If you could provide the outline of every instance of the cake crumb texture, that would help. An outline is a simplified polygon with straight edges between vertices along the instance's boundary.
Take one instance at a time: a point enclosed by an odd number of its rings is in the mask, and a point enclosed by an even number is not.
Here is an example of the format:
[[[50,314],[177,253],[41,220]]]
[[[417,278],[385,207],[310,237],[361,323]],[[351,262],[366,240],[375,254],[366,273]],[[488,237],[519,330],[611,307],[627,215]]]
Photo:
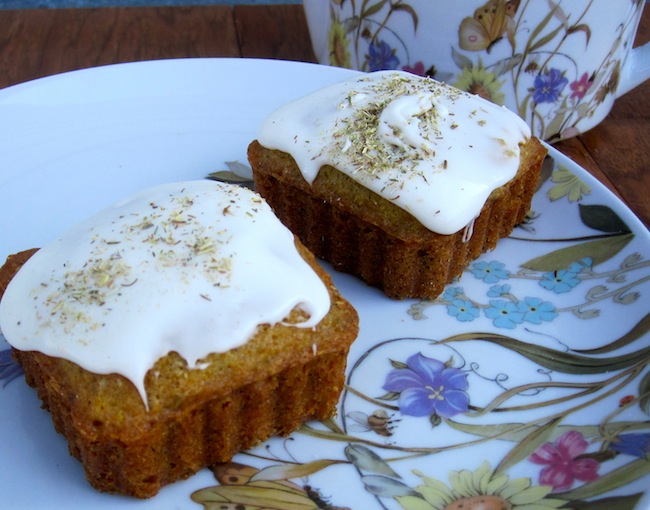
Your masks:
[[[154,496],[162,486],[190,476],[206,466],[230,460],[237,452],[253,447],[275,435],[287,435],[309,420],[323,420],[334,415],[343,384],[348,350],[358,331],[358,317],[352,306],[339,295],[330,278],[304,246],[297,241],[297,248],[326,284],[331,298],[331,310],[315,328],[301,328],[281,324],[260,326],[254,336],[247,344],[223,353],[208,355],[204,361],[207,368],[189,369],[185,360],[173,352],[162,358],[146,373],[145,384],[149,407],[148,411],[135,386],[123,376],[114,374],[100,375],[84,370],[72,362],[33,351],[13,350],[14,356],[23,367],[27,383],[36,389],[45,409],[49,410],[55,427],[68,441],[70,453],[82,462],[88,481],[98,490],[143,498]],[[14,274],[36,250],[28,250],[9,257],[0,270],[0,298]],[[290,323],[304,321],[304,312],[295,308],[285,322]]]
[[[265,148],[257,140],[250,143],[248,157],[253,171],[256,189],[271,206],[276,214],[313,253],[332,264],[338,270],[358,276],[368,284],[380,288],[390,297],[398,299],[407,298],[435,299],[449,282],[458,277],[470,262],[496,246],[498,240],[509,235],[515,226],[523,221],[530,207],[542,164],[547,151],[535,137],[520,145],[521,156],[519,168],[514,178],[492,192],[475,221],[463,230],[451,235],[438,234],[426,228],[405,210],[388,201],[331,166],[323,166],[311,185],[306,181],[292,156],[282,151]]]

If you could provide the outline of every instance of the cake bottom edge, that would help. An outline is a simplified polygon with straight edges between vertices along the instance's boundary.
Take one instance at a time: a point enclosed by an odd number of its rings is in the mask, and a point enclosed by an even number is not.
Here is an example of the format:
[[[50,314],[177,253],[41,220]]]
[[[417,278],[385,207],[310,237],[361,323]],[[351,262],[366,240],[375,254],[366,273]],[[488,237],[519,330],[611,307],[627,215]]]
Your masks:
[[[308,194],[301,189],[281,181],[272,173],[256,172],[254,167],[256,189],[270,204],[278,216],[316,256],[330,263],[336,270],[357,276],[367,284],[380,289],[389,297],[395,299],[415,298],[434,299],[438,297],[446,285],[461,275],[464,269],[482,254],[495,248],[499,240],[510,235],[516,225],[522,222],[529,210],[539,174],[533,171],[510,183],[509,192],[487,202],[479,216],[465,229],[453,235],[428,234],[416,242],[406,241],[347,211],[335,202],[329,202]]]
[[[81,462],[88,482],[98,491],[124,495],[144,499],[154,497],[163,486],[188,478],[207,466],[231,460],[237,453],[254,447],[274,436],[288,436],[306,422],[324,420],[335,415],[339,398],[343,387],[347,352],[337,352],[319,355],[306,364],[287,368],[279,373],[246,385],[227,395],[184,408],[178,415],[173,413],[152,424],[147,434],[140,434],[133,437],[87,437],[76,421],[68,396],[56,389],[56,385],[39,370],[38,357],[43,354],[13,350],[14,354],[25,370],[27,383],[36,389],[45,409],[49,411],[56,430],[66,438],[71,455]]]

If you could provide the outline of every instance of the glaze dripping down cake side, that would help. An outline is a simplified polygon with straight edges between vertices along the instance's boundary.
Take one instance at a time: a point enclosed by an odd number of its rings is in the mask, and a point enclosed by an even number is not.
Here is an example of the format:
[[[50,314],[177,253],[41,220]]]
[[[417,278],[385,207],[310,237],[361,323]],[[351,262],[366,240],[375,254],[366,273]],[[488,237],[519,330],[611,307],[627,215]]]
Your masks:
[[[411,297],[433,299],[474,259],[496,246],[498,239],[508,236],[528,212],[546,151],[521,119],[505,109],[435,81],[400,72],[376,72],[336,84],[278,109],[265,120],[257,139],[250,144],[248,154],[258,192],[265,197],[278,216],[313,253],[331,263],[337,269],[355,275],[394,298]]]
[[[259,196],[245,189],[208,181],[190,181],[156,187],[121,203],[80,224],[40,250],[31,250],[10,256],[0,270],[0,324],[31,386],[35,387],[56,428],[68,441],[70,453],[81,461],[89,482],[98,490],[145,498],[155,495],[162,486],[187,477],[209,465],[230,460],[232,456],[277,434],[286,436],[308,420],[332,417],[343,387],[347,353],[358,332],[358,317],[308,250],[277,219]]]

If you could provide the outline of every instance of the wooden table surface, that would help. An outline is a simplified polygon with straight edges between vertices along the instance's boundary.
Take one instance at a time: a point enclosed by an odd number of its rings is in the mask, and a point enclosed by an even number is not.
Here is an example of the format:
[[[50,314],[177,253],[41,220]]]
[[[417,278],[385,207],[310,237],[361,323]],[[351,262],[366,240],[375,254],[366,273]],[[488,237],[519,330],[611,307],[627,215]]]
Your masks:
[[[228,6],[214,5],[183,7],[143,7],[62,9],[0,10],[0,88],[37,78],[71,70],[113,63],[155,59],[190,57],[243,57],[272,58],[313,62],[314,58],[301,5]],[[650,80],[619,99],[605,121],[582,136],[556,144],[557,148],[595,176],[618,195],[646,225],[650,224]],[[650,10],[646,7],[637,38],[638,45],[650,40]]]

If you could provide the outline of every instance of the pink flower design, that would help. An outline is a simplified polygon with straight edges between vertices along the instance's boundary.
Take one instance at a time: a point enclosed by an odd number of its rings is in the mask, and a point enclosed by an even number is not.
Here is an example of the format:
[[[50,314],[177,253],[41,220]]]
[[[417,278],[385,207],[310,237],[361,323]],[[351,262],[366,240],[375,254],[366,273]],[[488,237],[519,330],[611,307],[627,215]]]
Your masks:
[[[582,99],[591,86],[593,82],[589,80],[588,73],[585,72],[580,79],[570,83],[570,87],[573,92],[570,97],[573,99]]]
[[[582,133],[575,126],[571,126],[561,131],[561,137],[564,138],[571,138],[579,135]]]
[[[547,466],[541,470],[539,481],[540,485],[550,485],[556,493],[571,488],[575,480],[586,482],[595,481],[598,477],[599,462],[592,458],[579,456],[586,451],[588,444],[582,434],[576,431],[568,431],[558,438],[555,443],[548,442],[539,447],[529,458],[531,462]]]
[[[403,70],[419,76],[424,76],[426,75],[426,71],[424,65],[422,61],[417,61],[413,66],[409,66],[407,65],[403,67]]]

